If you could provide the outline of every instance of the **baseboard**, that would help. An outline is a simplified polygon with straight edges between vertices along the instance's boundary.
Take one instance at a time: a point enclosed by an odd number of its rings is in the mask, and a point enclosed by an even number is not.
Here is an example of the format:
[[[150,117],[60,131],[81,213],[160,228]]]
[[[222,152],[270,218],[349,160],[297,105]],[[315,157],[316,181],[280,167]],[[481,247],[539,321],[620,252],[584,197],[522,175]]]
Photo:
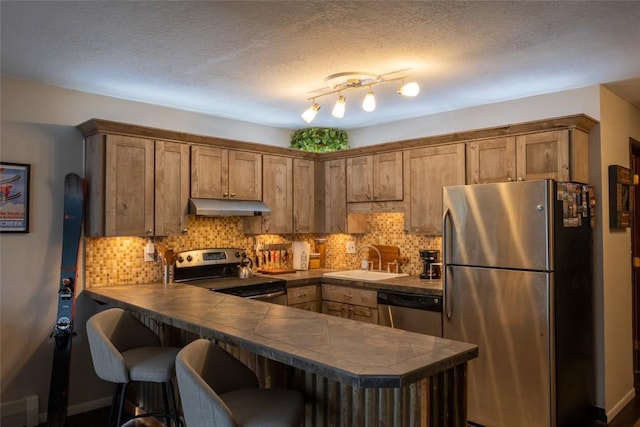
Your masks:
[[[21,399],[8,402],[3,402],[0,406],[0,412],[1,416],[0,421],[0,425],[7,427],[17,426],[22,427],[34,427],[38,425],[38,411],[39,403],[37,395],[31,395]]]
[[[627,404],[633,400],[635,396],[635,389],[632,388],[627,394],[613,406],[610,410],[606,412],[606,420],[603,421],[606,423],[610,423],[627,405]]]
[[[108,396],[103,398],[81,403],[76,405],[69,406],[67,410],[67,415],[70,416],[91,411],[111,405],[112,397]],[[47,420],[47,413],[45,412],[39,414],[39,422],[44,424]]]

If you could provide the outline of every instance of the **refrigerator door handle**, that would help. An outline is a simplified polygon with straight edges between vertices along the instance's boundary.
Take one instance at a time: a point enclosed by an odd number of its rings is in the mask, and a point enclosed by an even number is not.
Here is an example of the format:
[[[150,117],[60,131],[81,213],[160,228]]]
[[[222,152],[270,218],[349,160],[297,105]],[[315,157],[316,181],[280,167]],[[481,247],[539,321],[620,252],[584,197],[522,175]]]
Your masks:
[[[450,211],[448,206],[443,213],[442,234],[442,272],[443,294],[444,312],[448,320],[451,320],[452,314],[452,309],[450,301],[447,297],[448,291],[448,283],[447,279],[448,275],[447,273],[448,269],[447,258],[448,241],[447,224],[447,220],[450,215]]]

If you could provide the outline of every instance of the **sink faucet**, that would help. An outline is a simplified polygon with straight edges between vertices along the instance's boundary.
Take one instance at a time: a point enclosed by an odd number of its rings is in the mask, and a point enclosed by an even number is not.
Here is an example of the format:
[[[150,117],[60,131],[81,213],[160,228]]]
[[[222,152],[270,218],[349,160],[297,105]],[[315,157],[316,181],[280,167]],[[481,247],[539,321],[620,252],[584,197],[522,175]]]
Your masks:
[[[378,270],[381,271],[382,271],[382,267],[381,256],[380,251],[374,246],[369,245],[365,245],[356,250],[356,254],[360,252],[360,250],[361,250],[365,248],[371,248],[375,250],[378,256],[379,260],[379,266]]]

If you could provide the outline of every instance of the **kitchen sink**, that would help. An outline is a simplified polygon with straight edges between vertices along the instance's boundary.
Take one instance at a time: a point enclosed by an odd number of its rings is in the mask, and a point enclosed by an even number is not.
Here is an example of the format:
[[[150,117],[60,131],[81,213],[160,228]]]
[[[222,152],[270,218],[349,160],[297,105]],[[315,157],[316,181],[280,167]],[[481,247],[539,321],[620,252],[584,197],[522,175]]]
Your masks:
[[[341,271],[324,273],[323,276],[343,279],[358,280],[370,281],[374,281],[397,278],[402,277],[409,276],[405,273],[393,273],[381,271],[359,270],[347,270],[345,271]]]

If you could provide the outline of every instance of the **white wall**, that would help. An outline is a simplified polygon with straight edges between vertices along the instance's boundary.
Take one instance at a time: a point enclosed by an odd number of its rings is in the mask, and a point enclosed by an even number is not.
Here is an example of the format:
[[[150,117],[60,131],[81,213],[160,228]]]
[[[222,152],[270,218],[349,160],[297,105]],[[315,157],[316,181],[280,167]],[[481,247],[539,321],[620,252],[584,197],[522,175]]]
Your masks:
[[[82,137],[73,127],[92,117],[192,133],[284,146],[289,144],[290,131],[260,126],[57,88],[3,77],[1,83],[1,107],[0,160],[32,164],[31,232],[27,234],[0,234],[0,393],[3,403],[35,394],[40,397],[41,412],[46,410],[53,344],[48,337],[55,320],[57,283],[59,272],[62,212],[62,184],[65,173],[83,171]],[[610,164],[628,165],[628,136],[640,139],[640,113],[606,90],[594,86],[583,89],[535,97],[351,131],[351,144],[358,146],[582,113],[601,120],[602,146],[594,161],[601,169],[601,174],[595,173],[598,186],[605,187],[606,166]],[[597,343],[601,350],[599,361],[598,404],[613,415],[624,402],[632,387],[632,374],[629,364],[631,338],[629,266],[629,238],[627,233],[609,232],[608,226],[597,230],[601,244],[599,265],[602,272],[602,316],[599,326],[602,332]],[[72,383],[70,393],[71,412],[85,410],[94,400],[109,396],[111,390],[95,378],[81,329],[74,343]],[[94,309],[93,302],[80,300],[78,304],[77,323],[80,327]],[[608,196],[602,190],[601,206]],[[609,224],[604,213],[600,219]]]
[[[423,117],[399,121],[382,125],[356,129],[349,131],[349,143],[352,148],[392,141],[447,134],[463,131],[486,128],[578,114],[585,114],[597,120],[600,118],[598,85],[584,88],[531,97],[510,101],[436,114]]]
[[[602,86],[600,90],[601,105],[600,146],[600,182],[602,222],[599,237],[601,242],[600,253],[602,269],[600,273],[602,278],[601,312],[604,341],[601,348],[603,359],[605,400],[604,405],[610,418],[619,412],[625,404],[634,396],[633,381],[632,312],[631,229],[609,229],[608,194],[608,165],[617,165],[630,167],[629,146],[629,137],[640,140],[640,112]]]

